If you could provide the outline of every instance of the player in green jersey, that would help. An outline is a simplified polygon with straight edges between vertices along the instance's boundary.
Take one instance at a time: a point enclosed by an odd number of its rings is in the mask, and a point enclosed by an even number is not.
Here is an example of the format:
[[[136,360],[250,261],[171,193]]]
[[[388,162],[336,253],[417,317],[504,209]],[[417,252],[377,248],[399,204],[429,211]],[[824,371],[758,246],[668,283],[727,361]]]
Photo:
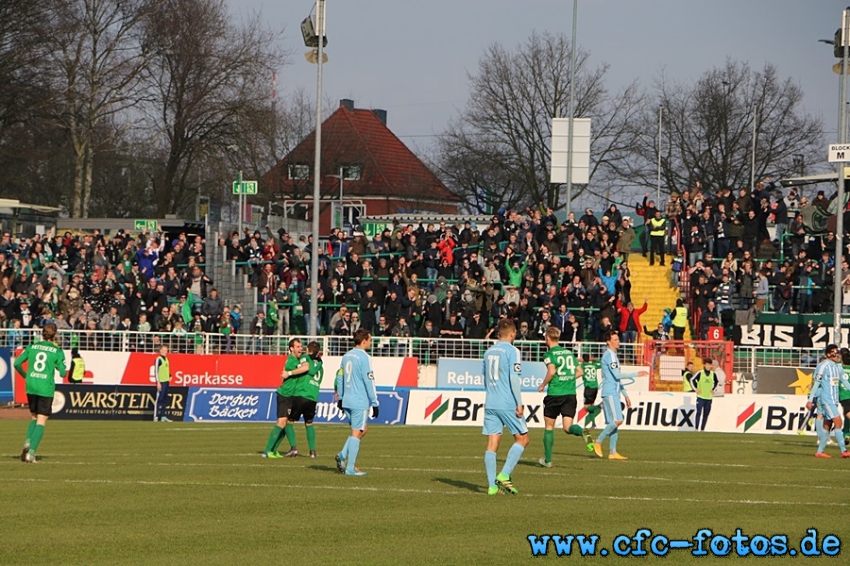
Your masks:
[[[303,353],[303,345],[299,339],[293,338],[289,343],[289,353],[281,376],[282,384],[277,390],[277,422],[270,433],[266,447],[262,454],[266,458],[281,458],[282,456],[277,452],[277,448],[285,436],[285,429],[291,412],[293,400],[298,379],[309,371],[310,366],[308,357]]]
[[[584,407],[588,414],[584,424],[590,423],[590,428],[596,428],[595,420],[602,410],[601,405],[594,405],[598,395],[599,383],[598,381],[601,374],[601,363],[597,360],[592,360],[589,354],[584,354],[581,367],[583,374],[584,396]]]
[[[57,326],[52,323],[47,323],[42,330],[42,340],[27,347],[14,363],[14,368],[26,380],[26,393],[32,418],[29,424],[21,456],[21,461],[32,463],[36,462],[36,452],[43,437],[45,425],[52,412],[52,405],[55,392],[55,375],[57,371],[63,378],[66,373],[65,353],[56,343]],[[22,367],[28,362],[26,372]]]
[[[552,466],[552,454],[554,442],[554,426],[557,418],[561,415],[563,429],[565,433],[583,438],[590,451],[592,451],[593,441],[589,434],[578,425],[573,424],[577,406],[576,387],[576,380],[584,374],[572,350],[558,345],[561,330],[554,326],[546,330],[545,340],[549,349],[543,358],[547,369],[547,376],[538,388],[541,393],[548,387],[547,394],[543,401],[545,429],[543,438],[544,450],[544,457],[539,460],[540,465],[548,468]]]
[[[845,438],[845,444],[850,443],[850,393],[839,381],[839,401],[844,418],[843,431]],[[841,350],[843,368],[846,377],[850,382],[850,350],[843,348]]]
[[[310,451],[310,458],[316,458],[316,451],[315,432],[313,424],[320,387],[323,377],[323,366],[321,357],[320,344],[314,341],[307,344],[307,351],[310,367],[305,376],[297,380],[289,421],[286,426],[286,437],[291,446],[290,451],[285,456],[293,457],[298,455],[296,435],[293,423],[298,421],[303,415],[305,426],[306,434]]]

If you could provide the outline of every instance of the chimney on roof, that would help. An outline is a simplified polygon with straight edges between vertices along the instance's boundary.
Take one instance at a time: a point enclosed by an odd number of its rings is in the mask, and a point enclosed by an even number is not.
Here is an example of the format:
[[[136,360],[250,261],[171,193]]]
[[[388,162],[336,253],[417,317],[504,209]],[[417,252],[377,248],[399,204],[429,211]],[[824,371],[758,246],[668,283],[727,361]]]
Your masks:
[[[385,127],[387,124],[387,111],[382,109],[373,109],[372,111],[378,118]]]
[[[354,101],[350,99],[341,99],[340,101],[340,105],[341,109],[343,107],[351,111],[355,110],[354,109]]]

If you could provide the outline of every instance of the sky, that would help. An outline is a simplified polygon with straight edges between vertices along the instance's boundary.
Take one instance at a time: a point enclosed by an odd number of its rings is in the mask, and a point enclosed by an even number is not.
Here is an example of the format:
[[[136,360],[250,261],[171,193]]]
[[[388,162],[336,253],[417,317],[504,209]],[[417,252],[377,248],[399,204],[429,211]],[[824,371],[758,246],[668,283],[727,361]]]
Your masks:
[[[326,0],[329,63],[323,66],[324,100],[354,99],[357,108],[380,108],[388,111],[388,127],[415,151],[422,152],[446,127],[449,120],[463,110],[468,96],[468,74],[475,71],[485,48],[496,42],[512,50],[536,31],[571,34],[573,1],[565,0]],[[613,92],[636,80],[648,88],[662,72],[675,82],[692,82],[710,68],[722,65],[728,57],[760,70],[768,61],[776,66],[781,77],[796,80],[805,91],[804,110],[822,118],[828,144],[837,141],[838,76],[832,72],[832,47],[818,42],[821,38],[831,39],[841,23],[842,11],[850,1],[824,0],[578,0],[577,43],[591,54],[591,65],[609,64],[606,85]],[[258,11],[268,27],[283,31],[282,47],[293,52],[288,65],[278,71],[278,97],[283,97],[300,86],[315,96],[317,67],[305,61],[300,22],[315,8],[315,0],[226,0],[235,16],[242,17]]]

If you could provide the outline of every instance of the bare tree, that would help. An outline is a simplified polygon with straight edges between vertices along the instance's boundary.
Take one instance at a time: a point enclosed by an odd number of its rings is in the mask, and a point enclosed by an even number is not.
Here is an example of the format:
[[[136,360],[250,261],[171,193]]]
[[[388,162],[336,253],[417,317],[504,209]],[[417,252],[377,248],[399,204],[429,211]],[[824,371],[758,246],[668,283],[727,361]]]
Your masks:
[[[143,14],[139,0],[73,0],[49,2],[50,25],[35,28],[46,64],[45,73],[50,81],[54,98],[48,108],[48,114],[68,136],[73,153],[73,187],[70,213],[72,217],[88,217],[97,145],[103,142],[95,137],[102,122],[126,111],[138,103],[137,87],[141,71],[148,62],[148,56],[139,43],[140,24]],[[118,134],[116,143],[128,121],[114,121],[111,127],[99,131]]]
[[[498,44],[491,45],[480,60],[477,73],[470,76],[471,92],[466,108],[440,137],[434,162],[450,189],[463,199],[470,209],[483,212],[503,205],[511,207],[521,204],[540,203],[555,210],[565,202],[558,185],[549,183],[551,126],[553,117],[565,117],[568,109],[570,52],[572,47],[565,35],[535,34],[513,52]],[[576,116],[593,118],[591,146],[591,186],[595,178],[610,177],[625,163],[628,149],[636,134],[629,126],[630,120],[642,103],[642,96],[637,85],[632,85],[617,95],[611,96],[602,84],[608,66],[589,68],[589,53],[580,49],[576,56]],[[578,197],[587,187],[577,186],[572,198]]]
[[[722,66],[708,70],[693,85],[669,82],[663,78],[658,80],[656,100],[660,100],[663,113],[661,173],[663,192],[687,189],[697,181],[710,190],[725,188],[749,187],[750,182],[753,136],[755,132],[755,181],[767,176],[782,176],[799,172],[795,156],[803,155],[807,164],[822,161],[823,129],[819,119],[804,112],[802,108],[803,91],[793,80],[780,78],[776,67],[768,63],[760,72],[753,71],[747,64],[729,60]],[[657,106],[647,109],[638,121],[643,134],[635,145],[630,176],[634,183],[648,187],[655,187],[657,182]]]
[[[196,186],[191,180],[195,164],[212,155],[226,155],[228,146],[240,128],[240,120],[269,106],[269,80],[273,70],[283,63],[283,56],[273,46],[278,35],[262,27],[260,16],[255,16],[242,27],[234,25],[223,0],[149,0],[149,15],[145,22],[145,47],[156,54],[145,73],[147,102],[145,112],[150,128],[156,135],[164,166],[154,185],[154,196],[158,214],[175,213],[188,206]]]

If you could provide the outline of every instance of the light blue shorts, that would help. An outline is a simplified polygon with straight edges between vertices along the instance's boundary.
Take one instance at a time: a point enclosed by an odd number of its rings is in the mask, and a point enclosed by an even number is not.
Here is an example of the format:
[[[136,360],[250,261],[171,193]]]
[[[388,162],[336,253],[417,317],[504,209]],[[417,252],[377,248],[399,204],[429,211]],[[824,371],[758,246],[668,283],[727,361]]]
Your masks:
[[[620,401],[619,396],[602,396],[602,406],[606,423],[611,423],[617,421],[623,421],[624,419],[622,410],[622,406]]]
[[[364,410],[348,409],[344,409],[345,415],[350,420],[352,430],[365,430],[368,420],[369,409]]]
[[[503,427],[506,427],[512,435],[522,434],[526,434],[528,431],[527,425],[524,419],[517,417],[516,412],[509,410],[505,410],[485,409],[483,429],[482,434],[487,435],[502,434]]]
[[[818,414],[822,415],[825,420],[831,420],[839,416],[841,413],[837,404],[822,403],[819,398],[817,405],[817,410]]]

